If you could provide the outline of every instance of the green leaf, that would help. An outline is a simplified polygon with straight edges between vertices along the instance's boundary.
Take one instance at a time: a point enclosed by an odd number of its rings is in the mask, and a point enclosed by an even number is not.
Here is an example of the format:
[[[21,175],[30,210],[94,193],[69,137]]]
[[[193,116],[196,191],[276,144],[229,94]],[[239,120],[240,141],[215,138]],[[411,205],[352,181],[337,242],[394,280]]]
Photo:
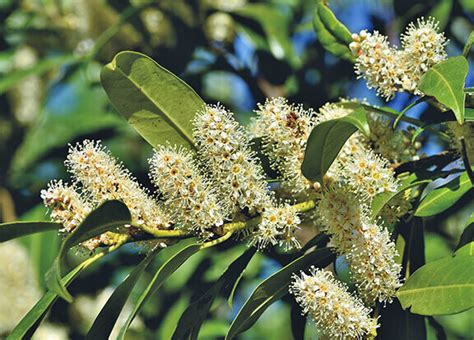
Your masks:
[[[112,61],[103,68],[101,75],[102,84],[113,105],[128,121],[146,141],[154,147],[167,141],[188,147],[194,147],[192,121],[196,113],[204,109],[205,104],[189,85],[148,57],[138,52],[125,51],[117,54]]]
[[[465,108],[465,121],[474,121],[474,108]]]
[[[121,284],[117,287],[99,313],[89,331],[85,339],[107,339],[112,331],[132,291],[139,279],[150,263],[155,257],[157,253],[162,248],[156,247],[140,262]]]
[[[427,17],[432,17],[436,18],[439,24],[439,30],[443,32],[449,20],[451,13],[453,5],[453,0],[441,0],[437,2],[437,3],[428,14]]]
[[[31,338],[31,336],[47,313],[52,304],[57,300],[58,296],[54,291],[48,291],[43,296],[22,319],[9,335],[7,339],[10,340],[14,340],[26,338]],[[97,255],[86,260],[77,266],[72,270],[60,281],[63,286],[68,286],[77,276],[83,269],[101,257]]]
[[[322,183],[322,178],[333,162],[349,137],[355,132],[359,130],[366,135],[370,134],[365,112],[358,110],[344,117],[327,121],[317,125],[312,131],[308,139],[304,159],[302,165],[302,172],[305,177],[312,181],[317,181]]]
[[[225,338],[230,340],[251,327],[269,306],[288,293],[288,288],[292,278],[292,274],[306,269],[312,265],[319,267],[326,267],[335,257],[332,253],[329,248],[323,248],[304,255],[298,258],[272,275],[261,283],[254,291],[239,312],[235,319],[234,319],[228,332]]]
[[[411,312],[423,315],[429,315],[452,314],[461,312],[474,307],[474,268],[474,256],[469,256],[470,243],[456,252],[455,256],[432,262],[423,266],[416,271],[397,292],[397,296],[401,304],[404,309],[410,308]]]
[[[470,243],[474,241],[474,213],[472,213],[466,224],[466,226],[460,238],[459,244],[457,245],[456,249],[458,249],[464,246],[465,245]]]
[[[62,224],[58,223],[50,222],[38,221],[34,222],[32,221],[30,222],[16,222],[6,223],[0,224],[0,242],[4,242],[13,239],[27,235],[44,232],[52,230],[58,230],[62,228]]]
[[[238,281],[249,262],[255,253],[256,249],[254,248],[250,248],[245,253],[240,256],[231,264],[217,281],[203,294],[196,300],[191,303],[180,318],[172,338],[177,340],[184,339],[197,339],[202,323],[205,321],[210,308],[217,295],[227,292],[233,287],[234,282]]]
[[[456,203],[462,196],[472,189],[472,184],[468,176],[467,172],[463,172],[462,174],[441,187],[430,191],[421,201],[415,213],[415,216],[425,217],[435,215],[446,210]]]
[[[301,63],[295,52],[291,41],[291,37],[288,28],[288,20],[276,7],[268,4],[258,3],[249,3],[233,12],[239,15],[246,17],[256,21],[260,24],[262,29],[265,33],[269,48],[271,52],[276,59],[284,59],[289,61],[292,66],[297,66]]]
[[[464,120],[465,95],[464,86],[468,71],[468,64],[466,59],[462,56],[458,56],[456,57],[452,57],[435,65],[427,71],[420,81],[419,88],[424,94],[435,97],[438,101],[452,110],[459,124],[463,124]]]
[[[61,263],[64,256],[70,248],[82,242],[106,232],[131,223],[131,218],[130,213],[126,205],[119,201],[107,201],[90,213],[82,223],[70,234],[62,242],[59,253],[50,269],[45,275],[47,288],[56,293],[68,302],[72,302],[72,297],[61,282]]]
[[[417,177],[414,173],[408,177],[402,180],[400,186],[396,192],[387,192],[381,193],[375,196],[372,202],[371,209],[372,213],[372,217],[377,217],[385,205],[389,203],[391,199],[392,199],[399,195],[403,194],[404,191],[411,188],[422,184],[431,182],[431,180],[426,180],[416,181]]]
[[[350,61],[354,61],[354,57],[351,52],[348,46],[352,41],[351,33],[334,15],[332,11],[321,1],[317,3],[317,4],[314,10],[313,17],[313,25],[319,41],[325,49],[335,55],[346,59]]]
[[[149,297],[156,293],[165,281],[189,258],[201,249],[201,245],[193,243],[182,248],[170,257],[158,270],[155,274],[146,288],[142,293],[138,299],[121,330],[117,340],[123,340],[130,325],[138,312]]]
[[[67,64],[80,62],[82,58],[75,55],[64,55],[54,57],[46,58],[40,61],[34,65],[26,69],[19,70],[12,72],[7,76],[2,78],[0,81],[0,94],[1,94],[8,90],[20,81],[30,76],[36,75],[39,76],[54,68],[62,66]]]
[[[474,256],[474,241],[471,241],[457,250],[456,249],[455,255],[457,256],[461,255],[466,256]]]

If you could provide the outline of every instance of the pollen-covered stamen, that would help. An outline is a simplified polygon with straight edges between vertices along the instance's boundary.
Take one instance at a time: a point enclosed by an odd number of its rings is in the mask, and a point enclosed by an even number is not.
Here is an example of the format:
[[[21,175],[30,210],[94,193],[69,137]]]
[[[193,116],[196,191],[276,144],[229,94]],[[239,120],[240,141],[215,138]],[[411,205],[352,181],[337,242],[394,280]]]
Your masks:
[[[304,110],[301,106],[289,105],[286,99],[279,97],[269,99],[263,104],[259,104],[256,112],[258,117],[252,121],[251,131],[254,136],[263,138],[263,153],[268,156],[273,168],[279,171],[282,176],[283,182],[293,193],[298,194],[304,193],[312,188],[312,184],[303,175],[301,171],[301,166],[303,159],[307,140],[311,131],[315,124],[314,113],[310,110]]]
[[[58,181],[52,181],[48,184],[48,188],[41,191],[41,197],[46,207],[52,210],[50,214],[52,221],[63,224],[65,232],[71,232],[78,226],[79,226],[92,209],[92,207],[87,201],[83,199],[73,186],[66,184],[60,180]]]
[[[204,238],[211,236],[213,227],[222,225],[224,220],[228,214],[228,208],[223,207],[210,183],[200,172],[194,161],[191,153],[183,148],[164,146],[159,146],[150,160],[151,169],[150,176],[153,182],[162,195],[165,200],[165,207],[176,222],[178,222],[178,227],[188,229]]]
[[[245,131],[234,118],[231,112],[226,111],[223,107],[207,105],[205,110],[197,114],[194,121],[194,138],[199,148],[201,159],[206,163],[208,170],[217,186],[221,200],[227,200],[226,205],[242,209],[248,209],[251,213],[262,212],[266,206],[271,205],[271,194],[267,188],[263,169],[256,156],[250,147],[250,139]]]
[[[89,195],[91,200],[96,204],[100,204],[107,200],[120,200],[124,202],[131,212],[133,226],[158,229],[168,228],[170,224],[170,217],[164,213],[153,197],[149,195],[146,189],[141,186],[124,166],[109,154],[99,141],[96,142],[88,140],[82,142],[70,147],[68,156],[65,163],[69,171],[73,176],[77,183],[82,185],[83,191]]]
[[[376,334],[377,320],[370,317],[371,309],[366,307],[359,298],[349,292],[346,286],[335,279],[331,272],[311,267],[309,275],[302,271],[300,276],[293,274],[293,280],[288,291],[295,296],[295,300],[301,305],[303,314],[308,314],[315,322],[319,330],[332,339],[358,339],[367,338]]]

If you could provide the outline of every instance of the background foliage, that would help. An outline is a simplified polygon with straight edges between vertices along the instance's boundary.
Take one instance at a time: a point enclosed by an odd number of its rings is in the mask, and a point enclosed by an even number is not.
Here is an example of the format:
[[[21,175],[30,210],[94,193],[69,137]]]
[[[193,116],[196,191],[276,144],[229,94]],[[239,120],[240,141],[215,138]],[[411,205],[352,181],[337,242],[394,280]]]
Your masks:
[[[256,104],[271,96],[283,96],[309,107],[318,108],[327,101],[345,97],[368,98],[372,104],[384,104],[363,82],[355,79],[351,63],[328,52],[322,45],[327,43],[321,30],[315,35],[312,19],[315,0],[220,1],[216,0],[130,1],[119,0],[99,1],[2,0],[0,6],[0,212],[2,222],[21,220],[47,220],[46,211],[40,203],[39,192],[51,178],[67,178],[62,164],[68,144],[87,138],[101,139],[126,165],[142,183],[149,184],[146,161],[152,149],[113,109],[100,83],[100,70],[118,51],[131,50],[143,52],[186,81],[207,103],[221,102],[237,113],[240,121],[246,124]],[[139,321],[131,328],[130,338],[170,338],[187,306],[209,288],[219,291],[215,302],[222,302],[227,294],[220,292],[229,284],[219,281],[218,288],[211,285],[245,249],[245,245],[232,247],[225,245],[194,254],[163,286],[158,294],[150,297],[141,312]],[[420,16],[435,15],[450,40],[449,55],[459,55],[473,26],[474,6],[470,0],[412,1],[367,1],[333,0],[330,7],[339,19],[354,33],[362,29],[377,29],[394,38],[407,23]],[[79,299],[71,306],[60,300],[54,305],[48,318],[51,323],[67,327],[70,338],[80,338],[89,328],[100,309],[96,297],[98,291],[116,287],[141,258],[136,248],[124,248],[93,267],[70,285],[68,290]],[[423,219],[425,234],[413,239],[414,270],[425,262],[432,263],[452,254],[474,207],[472,196],[465,195],[448,209],[433,217]],[[241,284],[233,294],[232,311],[222,308],[226,304],[209,302],[210,313],[199,334],[204,339],[213,339],[224,335],[237,312],[255,287],[277,269],[288,264],[290,258],[275,252],[255,254],[250,261]],[[394,320],[405,318],[426,329],[428,338],[469,339],[474,333],[473,310],[449,316],[435,316],[424,319],[403,311],[394,303],[381,318],[388,326],[380,331],[383,338],[410,339],[410,335],[394,333],[400,327]],[[269,308],[251,329],[240,337],[247,339],[288,338],[304,330],[308,339],[317,337],[313,326],[301,327],[306,323],[292,299],[286,296]],[[45,290],[43,277],[53,262],[59,247],[55,230],[20,238],[28,253],[39,290]],[[423,151],[429,156],[446,147],[425,136]],[[398,111],[407,106],[413,98],[401,93],[388,105]],[[410,117],[428,119],[430,112],[428,105],[421,104],[410,111]],[[165,262],[169,255],[163,251],[149,266],[152,270]],[[67,259],[68,265],[78,264],[82,254],[71,254]],[[80,312],[79,300],[88,306],[87,313]],[[474,78],[470,72],[465,86],[472,86]],[[420,208],[419,216],[433,215]],[[473,70],[473,59],[468,59],[469,65]]]

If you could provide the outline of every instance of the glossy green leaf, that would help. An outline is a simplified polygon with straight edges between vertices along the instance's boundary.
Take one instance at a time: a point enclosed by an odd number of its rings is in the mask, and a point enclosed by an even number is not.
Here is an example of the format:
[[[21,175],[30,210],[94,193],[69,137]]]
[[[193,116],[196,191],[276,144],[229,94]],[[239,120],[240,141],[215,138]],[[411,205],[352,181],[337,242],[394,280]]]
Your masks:
[[[451,109],[456,117],[457,121],[462,125],[464,121],[465,99],[464,85],[468,70],[468,64],[466,59],[462,56],[455,57],[452,57],[434,66],[427,71],[420,81],[419,88],[424,94],[435,97],[439,102]]]
[[[184,262],[201,249],[201,245],[193,243],[194,244],[187,245],[183,248],[181,248],[168,259],[157,271],[146,288],[139,297],[121,330],[117,340],[123,340],[130,325],[137,314],[147,300],[149,298],[158,291],[163,284]]]
[[[463,172],[462,174],[441,187],[430,191],[421,201],[415,213],[415,216],[425,217],[435,215],[444,211],[452,206],[465,194],[472,189],[472,184],[466,172]]]
[[[291,36],[288,29],[288,19],[274,6],[268,4],[258,3],[249,3],[233,12],[237,14],[249,18],[258,22],[265,34],[269,49],[276,59],[286,59],[294,66],[298,66],[300,62],[294,50],[291,40]]]
[[[272,275],[261,283],[254,291],[241,309],[236,317],[233,321],[225,339],[231,339],[248,329],[254,324],[268,307],[276,301],[288,293],[288,289],[291,279],[293,273],[297,273],[301,270],[305,270],[312,265],[319,267],[324,267],[334,260],[334,256],[328,248],[323,248],[304,255],[298,258]]]
[[[457,245],[456,249],[458,249],[464,246],[465,245],[470,243],[474,241],[474,213],[472,213],[466,224],[466,226],[460,238],[459,244]]]
[[[463,246],[457,250],[456,249],[455,255],[458,256],[462,255],[465,256],[474,256],[474,241],[471,241]]]
[[[125,51],[118,53],[112,61],[103,68],[101,75],[102,84],[114,107],[121,113],[143,138],[153,146],[168,142],[194,148],[192,121],[196,113],[204,109],[204,102],[189,85],[148,57],[138,52]]]
[[[59,253],[54,262],[52,268],[45,274],[47,288],[56,293],[68,302],[72,302],[72,297],[61,282],[61,263],[63,258],[69,249],[78,244],[105,232],[110,231],[131,223],[131,215],[126,205],[119,201],[107,201],[90,213],[82,223],[70,234],[62,242]]]
[[[416,271],[397,292],[397,296],[401,304],[404,309],[410,308],[411,312],[423,315],[429,315],[452,314],[461,312],[474,307],[474,268],[474,258],[468,249],[472,249],[471,244],[467,244],[456,252],[455,256],[432,262],[423,266]]]
[[[127,277],[114,291],[94,321],[85,339],[91,340],[96,339],[107,339],[110,335],[132,291],[142,274],[147,268],[152,260],[154,259],[160,248],[156,247],[135,267]]]
[[[249,262],[255,253],[256,249],[254,248],[250,248],[245,253],[240,256],[231,264],[217,281],[203,294],[196,300],[191,303],[182,315],[177,325],[174,333],[172,339],[176,340],[185,339],[198,339],[198,335],[203,322],[204,322],[215,298],[220,294],[229,294],[230,289],[233,287],[234,282],[238,281]]]
[[[332,11],[320,0],[315,7],[313,15],[313,25],[318,38],[318,39],[325,49],[335,55],[351,61],[355,60],[348,46],[352,42],[351,33],[334,15]]]
[[[312,181],[317,181],[322,183],[322,178],[333,162],[349,137],[358,130],[367,136],[369,133],[369,129],[365,113],[358,110],[344,117],[327,121],[317,125],[312,131],[308,139],[307,145],[304,158],[302,165],[302,172],[305,177]]]
[[[52,305],[58,299],[58,294],[52,291],[47,291],[43,296],[22,319],[6,339],[10,340],[14,340],[27,338],[31,338],[31,336],[47,313]],[[99,256],[95,256],[86,260],[77,266],[61,279],[61,284],[64,286],[68,286],[77,276],[82,270],[101,257]]]
[[[385,205],[389,203],[392,199],[399,195],[403,194],[404,191],[422,184],[431,182],[431,180],[427,180],[417,181],[416,175],[413,174],[406,178],[402,180],[400,186],[396,192],[387,192],[381,193],[375,196],[372,202],[371,209],[372,213],[372,217],[377,217]]]
[[[62,225],[59,223],[39,221],[35,222],[31,221],[32,222],[16,222],[6,223],[0,224],[0,242],[4,242],[13,239],[27,235],[44,232],[51,230],[58,230],[62,228]]]
[[[474,44],[474,31],[471,31],[470,35],[469,36],[463,49],[463,55],[466,59],[467,58],[471,49],[473,44]]]

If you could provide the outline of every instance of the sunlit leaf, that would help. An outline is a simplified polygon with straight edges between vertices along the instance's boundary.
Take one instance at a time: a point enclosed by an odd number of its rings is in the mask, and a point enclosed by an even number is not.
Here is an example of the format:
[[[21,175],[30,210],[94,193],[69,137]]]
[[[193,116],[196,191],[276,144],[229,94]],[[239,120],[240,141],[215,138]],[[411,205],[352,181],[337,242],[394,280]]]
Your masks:
[[[430,315],[451,314],[461,312],[474,307],[474,268],[474,255],[468,250],[472,249],[471,244],[467,244],[456,252],[455,256],[432,262],[423,266],[416,271],[397,292],[397,296],[401,304],[404,309],[410,308],[410,311],[417,314]]]
[[[367,136],[369,133],[367,119],[365,113],[358,110],[344,117],[327,121],[317,125],[312,131],[308,139],[307,145],[303,162],[301,168],[304,176],[311,181],[317,181],[322,183],[322,178],[333,162],[349,137],[358,130]]]
[[[101,75],[102,84],[114,107],[121,113],[143,138],[153,146],[169,142],[190,147],[194,147],[192,120],[196,113],[203,110],[205,104],[190,86],[150,58],[138,52],[125,51],[118,53],[112,61],[103,68]]]
[[[442,212],[454,205],[459,199],[472,189],[472,184],[468,176],[467,172],[463,172],[462,174],[441,187],[430,191],[421,201],[415,213],[415,216],[425,217],[426,216],[431,216]]]
[[[466,224],[466,226],[460,238],[459,244],[457,245],[456,249],[458,249],[464,246],[465,245],[470,243],[474,241],[474,213],[472,213]]]
[[[462,56],[456,56],[458,57],[453,57],[437,64],[428,70],[422,78],[418,87],[426,95],[435,97],[439,102],[451,109],[454,113],[459,124],[463,124],[464,120],[465,102],[466,95],[464,91],[464,85],[468,70],[468,64],[466,59]]]
[[[352,41],[351,33],[334,15],[332,11],[320,0],[315,7],[313,15],[313,25],[318,38],[323,47],[333,54],[351,61],[355,59],[354,58],[349,48],[349,45]]]

